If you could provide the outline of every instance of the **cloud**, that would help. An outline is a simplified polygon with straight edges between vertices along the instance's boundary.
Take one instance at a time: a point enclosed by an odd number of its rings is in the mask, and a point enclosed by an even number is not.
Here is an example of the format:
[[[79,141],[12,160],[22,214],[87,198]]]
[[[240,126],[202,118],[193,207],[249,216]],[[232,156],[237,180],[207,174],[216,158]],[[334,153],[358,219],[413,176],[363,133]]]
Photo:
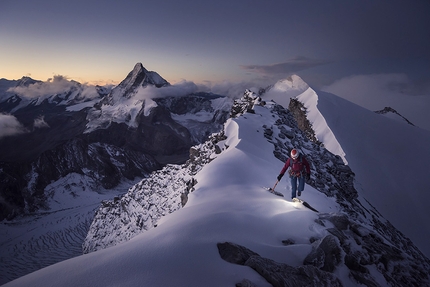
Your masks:
[[[246,70],[268,76],[273,75],[281,75],[285,76],[293,74],[299,71],[330,63],[328,61],[312,59],[302,56],[298,56],[283,63],[279,63],[270,65],[242,65],[241,68]]]
[[[168,97],[184,96],[189,94],[194,93],[199,91],[199,87],[193,82],[187,81],[182,81],[172,85],[168,86],[159,88],[152,86],[141,87],[133,98],[134,99],[142,100],[146,99],[150,99]]]
[[[62,93],[69,90],[73,87],[77,87],[78,83],[73,81],[69,81],[65,76],[57,75],[49,79],[45,82],[39,82],[26,86],[22,86],[14,87],[7,90],[10,92],[15,93],[21,96],[28,98],[32,98],[48,96]]]
[[[391,74],[378,74],[349,76],[336,81],[332,84],[321,88],[321,90],[334,94],[370,110],[374,111],[383,109],[385,107],[389,106],[395,109],[409,120],[416,125],[425,129],[430,130],[430,113],[428,112],[430,108],[430,89],[417,88],[416,84],[405,74],[397,73]],[[418,90],[421,94],[416,94]]]
[[[34,125],[33,123],[34,128],[48,128],[50,127],[46,121],[44,120],[44,116],[41,116],[39,117],[34,120]]]
[[[74,90],[80,92],[79,99],[93,99],[99,97],[99,95],[95,86],[86,84],[81,84],[75,81],[71,80],[64,76],[60,75],[56,75],[45,82],[39,82],[26,86],[21,86],[9,88],[8,92],[14,93],[19,96],[31,99],[36,98],[42,100],[47,97],[54,95],[61,94]]]
[[[89,85],[84,85],[83,84],[82,89],[80,96],[81,99],[94,99],[99,98],[100,95],[99,95],[95,86]]]
[[[27,131],[23,125],[12,115],[4,114],[0,113],[0,139],[4,137],[11,136],[24,133],[27,132]]]

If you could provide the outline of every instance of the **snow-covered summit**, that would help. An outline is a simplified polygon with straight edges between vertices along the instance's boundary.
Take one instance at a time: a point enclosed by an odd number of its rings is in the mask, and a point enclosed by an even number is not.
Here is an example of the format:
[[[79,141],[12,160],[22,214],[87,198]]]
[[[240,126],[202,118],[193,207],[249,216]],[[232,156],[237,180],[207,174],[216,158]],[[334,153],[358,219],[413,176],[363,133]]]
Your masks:
[[[152,71],[149,71],[143,67],[142,63],[137,63],[133,69],[121,83],[113,89],[109,95],[105,97],[101,103],[103,105],[114,105],[119,102],[120,102],[122,98],[129,99],[135,95],[139,90],[139,88],[144,87],[150,85],[154,86],[158,88],[163,87],[171,85],[157,73]]]
[[[129,126],[134,128],[138,126],[136,118],[141,112],[147,117],[151,109],[158,105],[151,99],[155,94],[149,88],[153,87],[158,88],[169,86],[170,84],[157,73],[145,69],[141,63],[137,63],[133,69],[119,85],[112,89],[110,93],[106,96],[90,110],[87,117],[88,121],[86,132],[87,134],[97,129],[109,127],[112,122],[121,123],[125,123]]]

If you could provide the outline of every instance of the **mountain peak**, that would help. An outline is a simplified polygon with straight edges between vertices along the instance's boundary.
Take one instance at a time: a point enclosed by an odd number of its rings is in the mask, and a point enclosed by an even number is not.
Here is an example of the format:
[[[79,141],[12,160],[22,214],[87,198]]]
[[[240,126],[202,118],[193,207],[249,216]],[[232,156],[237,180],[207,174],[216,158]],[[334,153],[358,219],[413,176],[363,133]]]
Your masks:
[[[107,104],[112,105],[122,98],[128,99],[133,97],[137,92],[140,87],[153,86],[158,88],[170,85],[165,79],[161,77],[158,73],[145,69],[141,62],[137,62],[133,69],[121,83],[111,91],[111,92],[104,100],[101,104]]]
[[[153,85],[159,88],[165,86],[169,85],[170,84],[157,73],[152,71],[148,71],[142,64],[143,63],[137,62],[139,63],[136,63],[133,69],[123,81],[120,85],[124,82],[127,82],[128,79],[132,81],[134,81],[135,84],[140,85],[144,87],[148,85]]]
[[[39,83],[42,81],[35,80],[30,77],[26,76],[24,76],[16,82],[16,87],[28,87],[28,86],[39,82]]]

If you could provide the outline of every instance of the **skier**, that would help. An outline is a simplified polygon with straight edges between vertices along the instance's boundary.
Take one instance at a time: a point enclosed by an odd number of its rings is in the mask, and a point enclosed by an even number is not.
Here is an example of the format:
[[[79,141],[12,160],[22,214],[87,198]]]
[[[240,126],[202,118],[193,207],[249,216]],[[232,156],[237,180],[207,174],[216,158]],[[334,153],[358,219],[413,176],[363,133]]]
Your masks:
[[[277,178],[280,182],[288,168],[291,182],[292,194],[292,199],[296,198],[296,190],[297,192],[297,196],[301,196],[301,192],[304,190],[305,182],[305,176],[309,181],[310,177],[310,165],[306,159],[298,150],[294,148],[290,152],[291,157],[287,159],[285,164]]]

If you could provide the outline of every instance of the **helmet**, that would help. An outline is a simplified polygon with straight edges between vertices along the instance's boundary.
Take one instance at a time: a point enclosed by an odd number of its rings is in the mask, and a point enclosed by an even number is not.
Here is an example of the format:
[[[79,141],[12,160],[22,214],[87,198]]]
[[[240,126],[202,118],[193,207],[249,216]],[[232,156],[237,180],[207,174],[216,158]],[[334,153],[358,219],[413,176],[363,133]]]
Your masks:
[[[296,149],[292,149],[290,155],[291,153],[291,157],[294,159],[297,159],[299,155],[299,151]]]

